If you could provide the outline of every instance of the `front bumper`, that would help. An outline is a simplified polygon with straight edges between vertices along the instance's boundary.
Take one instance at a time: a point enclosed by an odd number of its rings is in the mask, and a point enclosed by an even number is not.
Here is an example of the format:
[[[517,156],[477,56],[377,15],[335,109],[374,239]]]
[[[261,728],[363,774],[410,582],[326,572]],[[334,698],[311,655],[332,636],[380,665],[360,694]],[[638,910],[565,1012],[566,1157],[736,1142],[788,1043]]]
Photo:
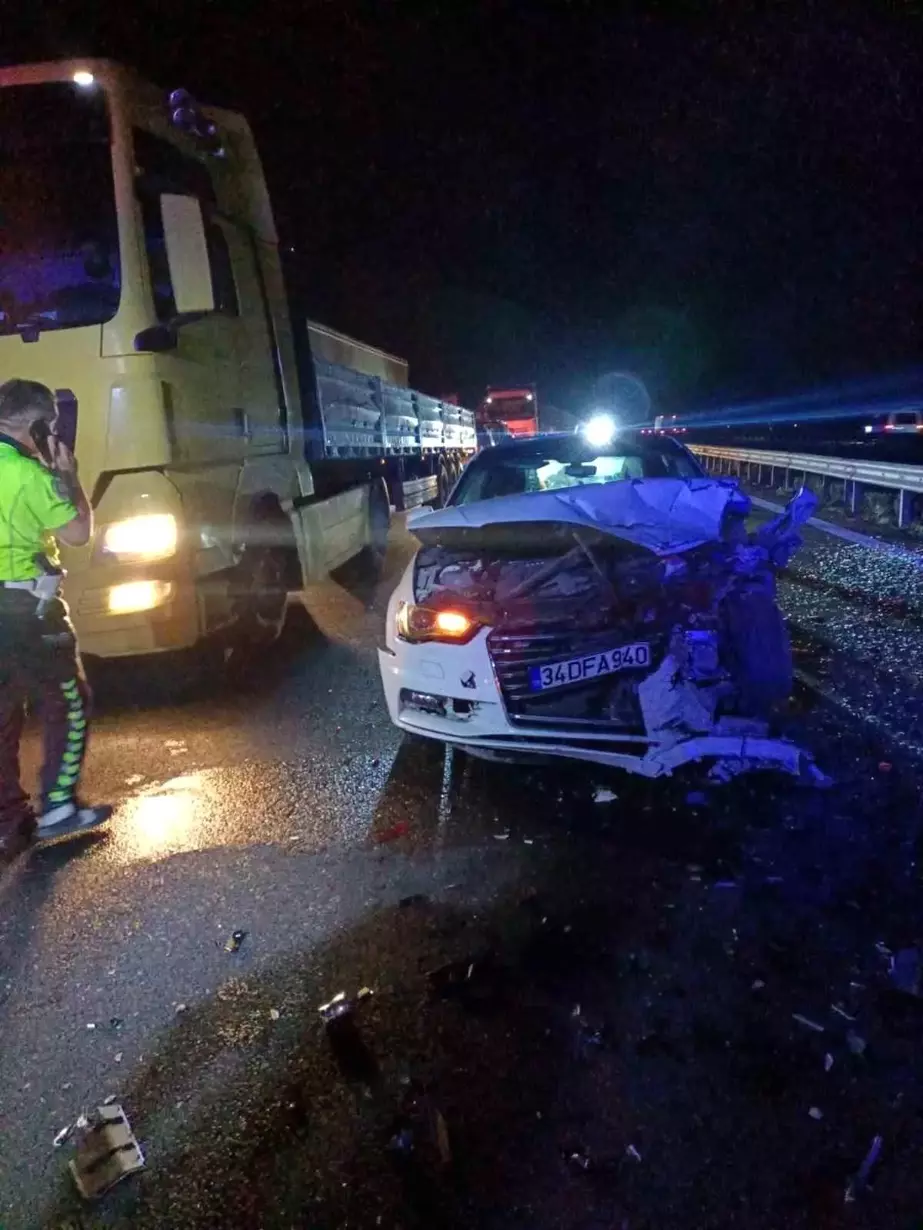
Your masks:
[[[395,640],[379,652],[379,664],[388,710],[394,724],[410,734],[432,738],[484,758],[514,761],[548,757],[587,762],[621,769],[652,778],[669,775],[684,764],[703,761],[738,763],[741,768],[771,768],[805,780],[818,781],[810,758],[795,744],[754,732],[753,723],[724,721],[710,733],[666,740],[614,730],[607,734],[597,722],[587,729],[548,720],[537,723],[510,722],[496,679],[487,645],[488,631],[481,631],[469,645],[413,644]]]

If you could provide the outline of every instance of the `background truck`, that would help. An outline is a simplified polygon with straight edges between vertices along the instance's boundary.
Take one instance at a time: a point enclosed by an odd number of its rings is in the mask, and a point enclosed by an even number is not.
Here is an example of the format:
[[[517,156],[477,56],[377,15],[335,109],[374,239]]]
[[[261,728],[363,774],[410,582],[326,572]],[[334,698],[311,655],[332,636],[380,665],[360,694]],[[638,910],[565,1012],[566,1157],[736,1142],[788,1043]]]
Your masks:
[[[56,389],[74,435],[81,476],[95,509],[97,531],[88,547],[65,551],[66,593],[85,653],[111,657],[190,647],[214,631],[231,629],[259,643],[281,631],[287,595],[366,550],[373,558],[384,551],[391,509],[442,499],[477,443],[473,413],[410,389],[406,362],[312,322],[288,299],[271,205],[255,143],[245,119],[234,113],[200,106],[183,90],[169,95],[112,63],[79,61],[0,69],[0,376],[34,378]]]
[[[538,433],[538,404],[535,385],[512,388],[500,388],[488,386],[486,393],[476,412],[478,428],[485,431],[496,430],[518,436],[530,436]]]

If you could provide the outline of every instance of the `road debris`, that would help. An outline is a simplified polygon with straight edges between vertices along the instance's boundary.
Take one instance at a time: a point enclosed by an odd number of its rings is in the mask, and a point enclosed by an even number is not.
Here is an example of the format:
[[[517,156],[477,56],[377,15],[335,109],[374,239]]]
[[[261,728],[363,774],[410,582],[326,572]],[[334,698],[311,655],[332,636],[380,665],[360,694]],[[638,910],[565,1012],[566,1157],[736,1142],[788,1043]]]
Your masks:
[[[112,1030],[117,1032],[121,1030],[124,1023],[122,1019],[123,1018],[115,1017],[110,1018],[109,1026]]]
[[[328,1002],[319,1006],[318,1011],[325,1024],[329,1024],[351,1014],[357,1006],[375,994],[370,987],[362,987],[353,998],[349,998],[342,990]]]
[[[428,904],[429,900],[428,896],[424,893],[416,893],[405,896],[399,900],[399,907],[404,909]]]
[[[761,979],[757,978],[752,982],[751,986],[751,990],[756,991],[764,989],[766,985],[765,981]]]
[[[188,1007],[186,1003],[180,1003],[176,1005],[175,1010],[175,1015],[179,1015],[187,1011]]]
[[[919,998],[921,994],[921,953],[919,948],[914,947],[900,950],[892,956],[890,964],[890,978],[895,989],[905,994]]]
[[[793,1013],[792,1018],[799,1023],[816,1032],[825,1032],[825,1027],[799,1013]]]
[[[853,1055],[862,1056],[867,1048],[867,1041],[853,1031],[847,1031],[846,1038],[847,1047]]]
[[[117,1052],[114,1056],[114,1061],[117,1063],[121,1063],[123,1058],[123,1052]]]
[[[76,1124],[72,1123],[62,1128],[56,1135],[53,1140],[53,1148],[57,1149],[63,1146],[69,1140],[75,1129]]]
[[[641,1155],[633,1144],[628,1144],[626,1151],[626,1158],[640,1163],[642,1159]]]
[[[598,787],[594,794],[594,802],[598,804],[606,804],[614,802],[618,800],[618,795],[608,788]]]
[[[76,1146],[76,1155],[69,1165],[72,1176],[80,1194],[87,1200],[99,1198],[124,1178],[143,1169],[145,1160],[122,1107],[114,1103],[98,1107],[93,1122],[81,1127],[79,1119],[76,1126],[82,1131]]]
[[[269,1012],[270,1019],[274,1021],[280,1020],[281,1016],[280,1011],[276,1008],[271,1008]]]
[[[509,829],[506,832],[493,834],[494,840],[503,841],[509,840],[510,836]]]
[[[225,945],[225,950],[229,953],[235,953],[239,951],[247,936],[248,932],[244,930],[235,930],[228,939]]]
[[[872,1171],[879,1159],[883,1144],[883,1137],[878,1135],[873,1138],[870,1148],[854,1177],[850,1180],[845,1193],[845,1202],[850,1203],[856,1200],[857,1196],[866,1188]]]
[[[846,1010],[841,1003],[838,1002],[831,1005],[831,1011],[835,1013],[848,1021],[852,1022],[856,1021],[856,1017],[848,1012]]]
[[[819,1121],[823,1119],[823,1113],[821,1109],[815,1106],[809,1109],[808,1113],[811,1118],[816,1121]]]
[[[825,1072],[829,1072],[834,1065],[834,1057],[829,1052],[825,1054],[824,1061],[824,1068]]]

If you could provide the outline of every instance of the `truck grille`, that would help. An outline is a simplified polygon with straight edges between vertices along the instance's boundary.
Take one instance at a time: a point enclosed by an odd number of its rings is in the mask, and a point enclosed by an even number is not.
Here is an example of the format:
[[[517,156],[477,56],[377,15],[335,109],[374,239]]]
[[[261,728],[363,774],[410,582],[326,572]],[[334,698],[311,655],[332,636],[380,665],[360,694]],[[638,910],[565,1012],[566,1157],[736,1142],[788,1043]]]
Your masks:
[[[638,684],[653,668],[631,670],[542,692],[533,692],[529,685],[529,668],[605,651],[634,640],[645,640],[651,643],[654,666],[663,653],[662,635],[627,628],[624,633],[610,629],[603,632],[562,632],[522,633],[494,630],[488,636],[488,649],[509,720],[516,724],[554,723],[573,726],[589,733],[593,730],[641,735],[645,733],[637,689]]]

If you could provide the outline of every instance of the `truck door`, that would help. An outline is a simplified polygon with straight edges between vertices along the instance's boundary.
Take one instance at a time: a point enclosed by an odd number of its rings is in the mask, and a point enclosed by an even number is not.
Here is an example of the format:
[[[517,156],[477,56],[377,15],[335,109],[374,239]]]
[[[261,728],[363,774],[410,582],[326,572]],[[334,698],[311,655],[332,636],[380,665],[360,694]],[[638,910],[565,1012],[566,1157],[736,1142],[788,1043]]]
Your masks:
[[[232,411],[247,455],[282,452],[286,445],[283,423],[284,410],[275,354],[275,343],[268,312],[268,304],[255,239],[247,228],[223,216],[214,216],[214,225],[219,228],[228,254],[236,293],[237,314],[234,318],[234,344],[237,360],[236,387]]]

